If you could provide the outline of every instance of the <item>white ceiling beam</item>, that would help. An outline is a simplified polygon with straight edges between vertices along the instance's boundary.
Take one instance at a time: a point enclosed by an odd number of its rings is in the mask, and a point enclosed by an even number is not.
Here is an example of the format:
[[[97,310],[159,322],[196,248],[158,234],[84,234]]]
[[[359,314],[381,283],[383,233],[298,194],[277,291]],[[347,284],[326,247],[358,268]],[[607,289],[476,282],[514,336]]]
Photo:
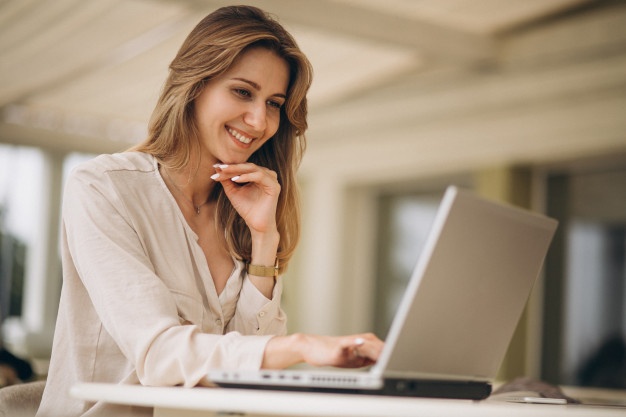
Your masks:
[[[60,24],[53,28],[59,39],[47,40],[47,34],[43,33],[34,41],[22,48],[14,49],[5,54],[0,62],[0,78],[13,80],[11,82],[0,86],[0,107],[10,103],[23,102],[33,95],[59,88],[94,71],[101,70],[118,65],[144,53],[192,26],[191,18],[186,11],[182,12],[167,10],[143,21],[144,31],[133,37],[132,32],[138,33],[137,25],[130,27],[126,25],[123,30],[118,30],[103,38],[98,38],[100,32],[86,32],[83,38],[90,36],[87,40],[79,38],[74,32],[81,30],[82,26],[95,19],[98,23],[98,30],[102,31],[111,30],[102,27],[108,23],[107,19],[98,20],[97,16],[103,13],[101,8],[107,9],[111,5],[87,2],[82,9],[75,10],[74,14],[65,17],[70,20],[76,17],[76,29],[66,28],[59,32]],[[94,47],[87,50],[77,50],[77,45],[88,41],[94,42]],[[29,50],[26,46],[31,46],[34,50]]]
[[[491,37],[439,25],[425,18],[400,16],[376,11],[345,3],[329,0],[257,0],[253,4],[271,13],[275,13],[282,23],[307,26],[312,28],[379,43],[412,48],[435,59],[465,64],[492,59],[496,52],[495,42]],[[208,4],[218,7],[232,5],[232,1],[224,0],[184,0],[189,6],[206,9]]]
[[[400,84],[396,87],[370,94],[331,109],[319,108],[311,113],[309,135],[313,140],[313,146],[333,146],[339,136],[343,142],[362,143],[370,132],[384,133],[402,126],[418,126],[461,117],[466,118],[476,114],[496,114],[506,108],[544,107],[547,103],[554,106],[560,101],[579,100],[609,91],[624,91],[626,84],[626,54],[573,65],[550,68],[511,69],[481,75],[469,71],[443,74],[439,80],[434,73],[430,78]],[[343,115],[338,119],[337,114]]]
[[[0,117],[0,143],[5,143],[26,146],[34,146],[57,151],[69,152],[73,151],[99,153],[109,153],[124,150],[146,137],[148,129],[144,123],[82,115],[70,114],[51,108],[40,108],[24,105],[12,105],[1,108]]]
[[[619,54],[626,50],[626,2],[621,1],[601,2],[595,7],[590,7],[560,18],[542,22],[510,32],[500,38],[500,52],[497,65],[515,67],[540,66],[551,66],[557,64],[571,65],[575,62],[593,59],[603,55]]]
[[[345,141],[361,142],[365,134],[373,129],[381,132],[390,127],[417,125],[437,120],[495,111],[507,107],[540,106],[544,103],[570,99],[610,90],[621,91],[626,84],[626,55],[623,51],[626,44],[626,4],[615,4],[611,7],[588,10],[584,14],[553,22],[549,26],[522,33],[502,43],[502,63],[484,71],[456,67],[431,69],[414,76],[408,76],[383,89],[372,92],[332,108],[315,108],[311,113],[310,136],[315,138],[315,146],[322,146],[324,142],[333,143],[338,134]]]
[[[433,124],[395,127],[391,126],[383,132],[375,132],[358,142],[337,140],[332,146],[315,147],[312,137],[300,170],[303,179],[317,175],[322,168],[325,174],[355,184],[375,184],[434,175],[444,175],[479,169],[486,166],[538,163],[551,163],[584,156],[621,153],[626,155],[626,122],[622,109],[626,107],[626,95],[617,92],[593,99],[572,101],[558,105],[510,109],[497,114],[488,113],[472,117],[444,120]]]
[[[95,154],[120,152],[129,148],[132,145],[124,142],[105,139],[100,137],[96,139],[79,134],[68,134],[64,132],[29,126],[25,126],[8,123],[0,121],[0,143],[18,146],[33,147],[60,152],[67,153],[75,152],[82,153],[90,153]]]

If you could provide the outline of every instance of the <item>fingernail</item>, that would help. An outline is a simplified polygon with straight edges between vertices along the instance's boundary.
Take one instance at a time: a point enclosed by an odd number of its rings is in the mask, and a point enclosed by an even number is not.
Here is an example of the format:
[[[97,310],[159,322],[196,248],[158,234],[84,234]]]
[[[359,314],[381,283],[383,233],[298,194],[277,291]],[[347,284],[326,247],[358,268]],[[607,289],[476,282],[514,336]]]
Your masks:
[[[227,168],[228,166],[227,164],[223,164],[217,163],[213,165],[214,168],[218,168],[223,169]]]
[[[240,176],[235,176],[231,178],[232,181],[236,181],[239,180]]]
[[[354,344],[358,346],[363,345],[365,341],[363,338],[357,338],[354,340]]]
[[[216,174],[213,174],[210,178],[214,180],[218,179],[220,176],[220,174],[218,173],[214,173]]]

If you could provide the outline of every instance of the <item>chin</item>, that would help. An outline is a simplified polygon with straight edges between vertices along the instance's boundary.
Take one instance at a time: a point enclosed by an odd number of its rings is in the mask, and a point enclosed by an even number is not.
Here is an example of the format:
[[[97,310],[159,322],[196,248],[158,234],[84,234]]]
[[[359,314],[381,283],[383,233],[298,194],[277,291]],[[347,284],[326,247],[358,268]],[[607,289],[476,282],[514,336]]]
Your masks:
[[[232,157],[234,156],[228,156],[230,157],[219,158],[217,159],[221,162],[219,163],[230,164],[240,164],[248,162],[250,156],[238,156]]]

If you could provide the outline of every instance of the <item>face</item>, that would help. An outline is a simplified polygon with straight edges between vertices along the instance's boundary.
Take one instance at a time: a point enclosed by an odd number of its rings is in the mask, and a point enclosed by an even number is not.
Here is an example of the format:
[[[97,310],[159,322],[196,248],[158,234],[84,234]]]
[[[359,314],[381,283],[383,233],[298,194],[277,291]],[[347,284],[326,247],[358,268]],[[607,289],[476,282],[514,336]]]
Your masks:
[[[200,141],[204,152],[208,152],[211,163],[243,163],[269,139],[275,134],[279,126],[281,109],[285,102],[289,78],[289,67],[285,60],[266,48],[254,48],[244,52],[226,73],[208,82],[204,89],[195,102],[195,117],[200,136]]]

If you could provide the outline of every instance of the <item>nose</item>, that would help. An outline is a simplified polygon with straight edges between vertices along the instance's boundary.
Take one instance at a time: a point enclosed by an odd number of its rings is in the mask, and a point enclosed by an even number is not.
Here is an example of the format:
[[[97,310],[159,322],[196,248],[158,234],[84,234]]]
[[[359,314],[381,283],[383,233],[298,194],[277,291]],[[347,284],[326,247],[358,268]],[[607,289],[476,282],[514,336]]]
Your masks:
[[[258,131],[261,132],[265,130],[267,125],[266,112],[266,108],[265,103],[252,103],[244,115],[244,123],[245,123],[253,128]]]

